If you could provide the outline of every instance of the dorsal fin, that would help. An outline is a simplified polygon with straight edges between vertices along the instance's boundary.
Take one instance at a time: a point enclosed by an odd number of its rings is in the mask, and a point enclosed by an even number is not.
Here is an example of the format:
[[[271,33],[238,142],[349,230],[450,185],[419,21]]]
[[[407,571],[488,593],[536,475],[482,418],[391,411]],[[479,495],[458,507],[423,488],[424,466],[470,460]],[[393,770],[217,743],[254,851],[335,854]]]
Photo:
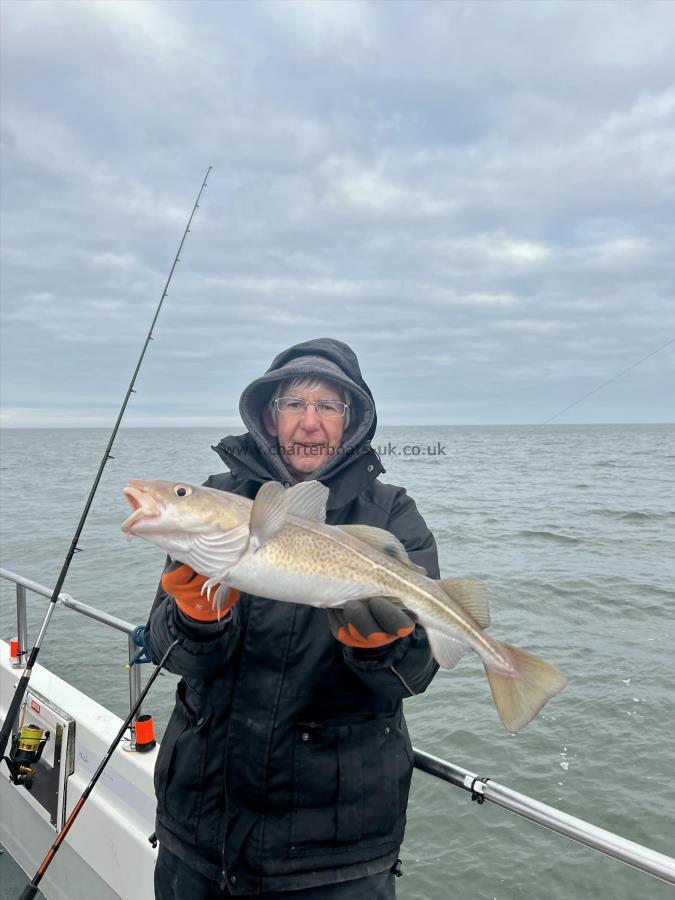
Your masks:
[[[480,580],[472,578],[453,578],[442,580],[437,582],[444,592],[466,612],[484,629],[490,625],[489,594],[487,586]]]
[[[288,493],[279,482],[269,481],[262,485],[253,502],[249,523],[250,537],[249,547],[253,553],[270,540],[282,527],[286,518],[288,510]]]
[[[287,490],[288,504],[288,513],[294,515],[324,523],[326,515],[326,505],[329,493],[329,489],[316,480],[300,482]]]
[[[425,575],[428,574],[423,567],[417,565],[410,560],[404,547],[398,539],[388,531],[373,526],[363,525],[339,525],[340,529],[404,564],[413,570]]]

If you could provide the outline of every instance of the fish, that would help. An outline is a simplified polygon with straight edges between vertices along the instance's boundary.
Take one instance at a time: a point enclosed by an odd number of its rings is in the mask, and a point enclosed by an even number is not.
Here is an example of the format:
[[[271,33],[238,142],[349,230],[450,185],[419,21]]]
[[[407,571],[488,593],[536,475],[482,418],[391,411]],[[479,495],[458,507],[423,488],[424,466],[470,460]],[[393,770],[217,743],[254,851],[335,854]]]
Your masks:
[[[235,494],[180,482],[130,480],[122,492],[133,510],[121,527],[128,537],[138,536],[162,548],[174,560],[185,564],[207,578],[204,588],[215,608],[222,608],[230,588],[282,602],[291,602],[332,609],[343,607],[348,601],[385,597],[403,609],[425,630],[433,656],[442,668],[451,669],[472,650],[480,657],[485,669],[495,706],[505,728],[513,734],[523,729],[566,684],[566,678],[558,669],[533,654],[492,637],[485,632],[490,622],[488,591],[485,583],[473,578],[431,579],[423,568],[413,563],[397,538],[386,530],[366,525],[329,525],[325,523],[328,489],[318,481],[303,481],[287,489],[273,480],[262,485],[253,501]]]

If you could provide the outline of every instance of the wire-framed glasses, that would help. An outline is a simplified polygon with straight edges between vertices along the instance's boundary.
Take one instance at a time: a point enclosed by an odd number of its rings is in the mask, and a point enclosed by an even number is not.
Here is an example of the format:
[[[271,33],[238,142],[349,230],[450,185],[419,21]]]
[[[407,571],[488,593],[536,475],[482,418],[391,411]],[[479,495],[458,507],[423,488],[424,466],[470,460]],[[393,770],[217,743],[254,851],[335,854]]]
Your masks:
[[[343,417],[350,405],[339,400],[327,399],[321,399],[314,401],[308,401],[302,398],[294,397],[280,397],[273,400],[274,404],[278,412],[291,416],[300,417],[304,414],[309,405],[314,405],[318,416],[322,419],[327,419]]]

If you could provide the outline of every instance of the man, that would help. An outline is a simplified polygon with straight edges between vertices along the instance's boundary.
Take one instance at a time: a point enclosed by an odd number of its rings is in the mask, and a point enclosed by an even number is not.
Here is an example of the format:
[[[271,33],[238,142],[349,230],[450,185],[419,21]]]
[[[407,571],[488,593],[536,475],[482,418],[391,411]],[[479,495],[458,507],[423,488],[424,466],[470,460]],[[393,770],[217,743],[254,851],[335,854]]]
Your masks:
[[[159,852],[155,878],[157,900],[210,900],[231,896],[276,898],[280,900],[376,900],[395,897],[393,870],[403,835],[413,758],[401,706],[402,698],[423,692],[437,671],[423,629],[384,598],[354,603],[337,612],[229,592],[227,615],[219,621],[200,591],[205,579],[184,565],[167,567],[146,627],[146,641],[156,662],[175,638],[179,640],[167,666],[181,676],[176,705],[161,745],[155,771]],[[435,541],[404,489],[378,481],[383,469],[369,442],[376,428],[375,406],[352,349],[338,341],[324,338],[298,344],[276,356],[269,370],[243,390],[239,410],[249,432],[222,440],[215,449],[231,471],[208,478],[206,485],[254,498],[261,485],[270,479],[289,485],[315,478],[328,487],[327,524],[366,524],[391,531],[432,578],[439,578]]]

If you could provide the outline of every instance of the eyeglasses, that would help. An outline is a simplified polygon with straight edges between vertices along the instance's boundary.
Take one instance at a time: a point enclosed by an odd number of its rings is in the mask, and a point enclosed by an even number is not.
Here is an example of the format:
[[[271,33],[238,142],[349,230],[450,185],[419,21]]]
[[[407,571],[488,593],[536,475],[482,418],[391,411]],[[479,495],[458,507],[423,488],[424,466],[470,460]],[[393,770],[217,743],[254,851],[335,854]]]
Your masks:
[[[276,398],[273,401],[278,412],[295,417],[301,417],[305,412],[309,405],[314,405],[318,416],[322,419],[329,419],[343,417],[350,405],[339,400],[326,399],[322,399],[315,401],[308,401],[302,398],[292,397]]]

